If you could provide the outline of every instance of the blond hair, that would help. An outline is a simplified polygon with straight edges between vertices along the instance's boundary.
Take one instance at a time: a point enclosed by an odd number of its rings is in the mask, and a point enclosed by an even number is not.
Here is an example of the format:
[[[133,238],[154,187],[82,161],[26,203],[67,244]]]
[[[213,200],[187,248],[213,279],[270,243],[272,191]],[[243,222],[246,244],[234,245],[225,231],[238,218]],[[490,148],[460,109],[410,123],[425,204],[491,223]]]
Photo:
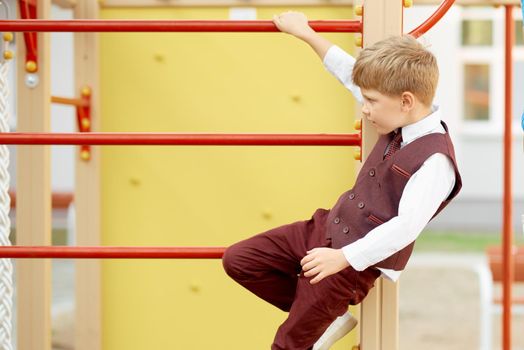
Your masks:
[[[382,40],[362,50],[353,68],[352,79],[355,85],[365,89],[373,89],[383,94],[391,96],[399,96],[404,92],[411,92],[425,105],[430,106],[434,97],[439,75],[436,57],[410,35],[392,37]]]

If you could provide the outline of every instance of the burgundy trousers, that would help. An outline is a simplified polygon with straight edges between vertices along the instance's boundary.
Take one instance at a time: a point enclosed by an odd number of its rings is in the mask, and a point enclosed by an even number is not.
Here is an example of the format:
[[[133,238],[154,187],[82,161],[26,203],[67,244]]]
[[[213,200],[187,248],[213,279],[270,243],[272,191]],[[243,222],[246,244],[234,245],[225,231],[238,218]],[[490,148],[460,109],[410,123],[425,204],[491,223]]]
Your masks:
[[[309,350],[335,318],[347,312],[348,305],[359,304],[367,294],[381,273],[372,267],[360,272],[349,267],[336,274],[327,277],[317,284],[310,284],[311,278],[304,277],[300,263],[308,250],[318,247],[331,247],[330,239],[326,238],[325,223],[329,210],[317,209],[311,219],[278,227],[239,242],[229,247],[223,257],[223,265],[226,272],[233,279],[259,297],[289,313],[287,318],[278,329],[271,350]]]

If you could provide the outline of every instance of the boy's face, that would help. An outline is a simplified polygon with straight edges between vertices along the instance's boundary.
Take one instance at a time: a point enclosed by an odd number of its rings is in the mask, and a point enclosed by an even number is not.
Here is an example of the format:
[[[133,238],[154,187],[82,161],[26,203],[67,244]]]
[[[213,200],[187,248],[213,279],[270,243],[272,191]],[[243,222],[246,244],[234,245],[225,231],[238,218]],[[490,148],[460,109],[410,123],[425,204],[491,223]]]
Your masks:
[[[406,114],[403,108],[402,100],[401,96],[397,97],[393,97],[385,95],[373,89],[360,89],[364,98],[362,109],[363,114],[374,126],[380,135],[385,135],[404,125],[405,124]]]

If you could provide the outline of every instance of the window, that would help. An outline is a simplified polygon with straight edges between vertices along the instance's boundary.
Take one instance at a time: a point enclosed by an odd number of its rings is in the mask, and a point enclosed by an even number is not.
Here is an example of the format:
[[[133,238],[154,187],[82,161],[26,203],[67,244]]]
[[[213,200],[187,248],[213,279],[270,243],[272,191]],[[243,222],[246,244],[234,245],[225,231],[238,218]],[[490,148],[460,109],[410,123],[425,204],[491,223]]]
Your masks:
[[[496,8],[484,6],[482,7],[463,7],[460,11],[460,19],[457,23],[461,31],[455,40],[459,41],[460,45],[457,57],[461,67],[460,83],[457,87],[461,100],[456,100],[460,105],[458,110],[464,122],[464,132],[473,135],[482,135],[499,134],[504,128],[504,99],[505,95],[504,80],[505,13],[505,7]],[[511,109],[514,125],[520,125],[520,119],[524,112],[524,49],[524,30],[521,9],[516,7],[513,12],[515,33],[515,45],[513,49],[513,99]]]
[[[519,46],[520,46],[524,45],[523,33],[524,31],[523,25],[523,21],[521,20],[515,20],[515,44]]]
[[[486,20],[466,19],[462,21],[462,46],[491,46],[493,42],[493,20]]]
[[[518,61],[514,63],[513,69],[513,105],[512,107],[513,119],[519,123],[522,115],[524,111],[524,99],[521,97],[524,96],[524,87],[522,77],[524,77],[524,61]]]
[[[469,120],[485,121],[489,120],[489,112],[490,76],[490,70],[488,64],[464,64],[464,119]]]

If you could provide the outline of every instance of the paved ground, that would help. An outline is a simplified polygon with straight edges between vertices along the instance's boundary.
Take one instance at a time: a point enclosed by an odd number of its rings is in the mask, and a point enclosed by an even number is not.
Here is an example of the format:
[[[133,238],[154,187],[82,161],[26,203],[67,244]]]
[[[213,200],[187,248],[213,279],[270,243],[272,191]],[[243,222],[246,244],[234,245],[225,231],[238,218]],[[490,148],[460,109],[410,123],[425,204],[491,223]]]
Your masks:
[[[52,308],[53,320],[53,350],[73,350],[74,348],[74,285],[74,261],[70,260],[53,260],[53,304]]]
[[[405,350],[426,349],[435,349],[460,350],[479,349],[480,344],[480,317],[483,306],[480,301],[479,276],[475,269],[485,263],[483,255],[453,254],[420,254],[415,256],[401,278],[400,287],[400,349]],[[514,315],[513,322],[513,345],[512,350],[524,349],[524,314]],[[484,349],[496,350],[501,348],[500,336],[501,326],[501,320],[500,315],[494,315],[492,319],[492,344]],[[514,292],[524,296],[524,289],[520,285]],[[500,292],[498,287],[494,293]]]
[[[442,349],[453,350],[479,350],[481,304],[479,298],[480,293],[478,274],[473,269],[484,261],[482,255],[425,253],[415,255],[401,278],[400,309],[400,350],[438,350]],[[54,350],[73,350],[73,303],[74,270],[72,262],[56,260],[53,266],[53,318],[53,328]],[[524,349],[524,315],[514,316],[513,350]],[[488,349],[493,350],[500,349],[500,316],[493,316],[493,343]],[[524,288],[519,287],[519,293],[524,294]]]

